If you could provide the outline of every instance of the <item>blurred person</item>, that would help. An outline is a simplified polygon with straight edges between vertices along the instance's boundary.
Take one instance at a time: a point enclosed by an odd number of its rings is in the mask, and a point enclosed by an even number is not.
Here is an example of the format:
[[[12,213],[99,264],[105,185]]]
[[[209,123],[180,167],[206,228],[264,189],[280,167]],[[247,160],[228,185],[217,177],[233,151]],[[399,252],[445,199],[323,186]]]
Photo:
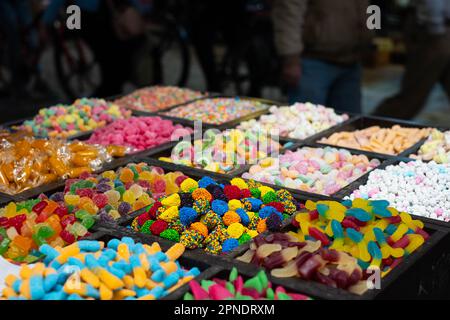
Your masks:
[[[368,0],[348,0],[344,1],[328,0],[273,0],[273,18],[276,48],[281,58],[281,69],[282,77],[288,88],[288,95],[289,103],[294,103],[298,101],[325,105],[341,111],[353,112],[357,113],[361,112],[361,80],[362,70],[361,65],[362,53],[369,46],[371,34],[366,25]]]
[[[72,32],[80,32],[82,36],[92,50],[100,68],[102,82],[94,94],[96,97],[106,97],[119,94],[122,90],[123,84],[129,79],[132,62],[132,53],[139,47],[143,40],[144,24],[141,11],[146,11],[151,9],[151,1],[127,0],[75,0],[71,1],[61,0],[52,0],[44,14],[44,22],[48,25],[56,20],[61,9],[71,4],[79,5],[81,12],[81,30],[76,30]]]
[[[217,40],[218,36],[221,35],[227,47],[232,48],[239,47],[241,41],[245,41],[244,31],[245,9],[245,0],[190,0],[189,13],[190,18],[191,38],[194,47],[205,78],[208,92],[221,92],[221,81],[217,64],[215,59],[214,44]]]
[[[422,109],[435,84],[440,83],[443,87],[448,97],[450,97],[450,0],[416,0],[413,4],[415,9],[409,23],[407,24],[408,28],[406,32],[407,60],[405,71],[402,82],[400,92],[396,95],[383,101],[373,114],[384,116],[406,119],[414,118]]]
[[[23,39],[22,35],[22,31],[30,26],[33,20],[32,11],[28,0],[0,0],[0,27],[6,46],[6,61],[11,72],[11,87],[6,90],[16,96],[20,96],[23,91],[26,84],[29,72],[28,73],[29,65],[28,67],[23,53],[24,49],[22,46],[24,44],[28,45],[31,49],[37,47],[36,38],[32,35],[27,39]]]

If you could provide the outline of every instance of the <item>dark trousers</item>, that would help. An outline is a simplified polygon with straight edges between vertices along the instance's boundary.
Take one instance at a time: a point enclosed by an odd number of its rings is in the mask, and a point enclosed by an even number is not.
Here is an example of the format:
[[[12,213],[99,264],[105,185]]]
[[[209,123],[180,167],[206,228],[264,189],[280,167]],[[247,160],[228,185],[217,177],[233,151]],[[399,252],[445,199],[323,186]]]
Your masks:
[[[449,98],[450,96],[450,27],[444,35],[431,35],[426,32],[423,27],[417,26],[408,46],[408,58],[400,92],[396,95],[383,101],[379,107],[375,110],[374,114],[378,115],[404,119],[410,119],[419,114],[426,102],[429,95],[435,84],[440,83],[443,87]]]
[[[298,85],[294,88],[288,89],[288,99],[290,104],[297,102],[309,102],[326,106],[340,111],[357,113],[361,113],[361,68],[360,64],[356,64],[345,66],[337,65],[316,59],[306,58],[301,59],[301,67],[302,73]]]

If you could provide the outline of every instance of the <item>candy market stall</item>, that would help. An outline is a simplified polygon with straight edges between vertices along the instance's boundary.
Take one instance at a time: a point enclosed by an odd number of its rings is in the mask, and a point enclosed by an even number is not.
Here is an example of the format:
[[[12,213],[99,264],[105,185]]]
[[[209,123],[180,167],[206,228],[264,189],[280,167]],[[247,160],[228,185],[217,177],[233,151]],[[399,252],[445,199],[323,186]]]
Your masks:
[[[6,124],[0,136],[0,255],[18,271],[3,275],[2,298],[28,299],[75,300],[82,299],[273,300],[416,298],[448,298],[450,279],[450,198],[449,137],[446,128],[428,128],[410,122],[336,113],[333,109],[302,102],[289,106],[261,99],[218,96],[213,97],[193,91],[169,87],[145,88],[113,102],[99,99],[80,99],[68,106],[60,105],[43,109],[33,118],[15,125]],[[80,269],[81,285],[73,288],[74,277],[66,268]],[[204,128],[195,136],[194,123],[202,119]],[[368,286],[373,276],[378,277],[374,288]]]

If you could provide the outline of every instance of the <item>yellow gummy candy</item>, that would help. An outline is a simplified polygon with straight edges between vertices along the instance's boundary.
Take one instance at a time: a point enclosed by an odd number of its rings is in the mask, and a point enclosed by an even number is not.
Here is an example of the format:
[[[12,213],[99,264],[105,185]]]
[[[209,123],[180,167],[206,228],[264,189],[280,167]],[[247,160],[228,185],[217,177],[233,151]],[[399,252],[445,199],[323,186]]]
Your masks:
[[[116,290],[124,286],[124,282],[120,279],[106,270],[104,269],[100,269],[98,275],[100,279],[108,288],[112,290]]]
[[[397,229],[391,236],[392,241],[396,242],[397,241],[402,238],[404,234],[408,231],[408,227],[404,224],[403,223],[399,225]]]
[[[128,263],[130,256],[130,254],[128,246],[124,243],[120,243],[118,246],[117,251],[118,256],[127,261]]]
[[[93,272],[86,268],[85,268],[81,270],[80,275],[81,279],[85,282],[91,285],[92,287],[97,288],[100,286],[100,281],[99,279]]]
[[[101,284],[99,289],[100,297],[101,300],[111,300],[113,297],[113,291],[109,289],[106,285],[102,284]]]

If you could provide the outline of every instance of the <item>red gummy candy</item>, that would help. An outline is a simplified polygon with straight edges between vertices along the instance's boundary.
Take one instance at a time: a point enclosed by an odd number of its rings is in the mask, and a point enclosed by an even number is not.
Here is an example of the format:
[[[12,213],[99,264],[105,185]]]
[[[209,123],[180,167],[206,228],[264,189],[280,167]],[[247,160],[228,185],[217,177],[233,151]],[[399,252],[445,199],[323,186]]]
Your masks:
[[[157,220],[151,225],[150,229],[151,233],[155,235],[159,236],[160,232],[161,233],[168,228],[168,223],[162,220]]]
[[[38,214],[40,214],[48,204],[46,201],[42,201],[33,206],[32,211]]]
[[[63,230],[62,232],[61,230],[60,236],[63,240],[69,244],[73,243],[75,241],[75,237],[69,232],[67,230]]]
[[[0,217],[0,227],[8,227],[9,225],[9,219],[5,217]]]
[[[150,219],[155,220],[156,220],[156,216],[158,208],[160,208],[162,206],[161,202],[158,201],[157,200],[149,210],[148,213]]]
[[[60,222],[61,226],[65,229],[68,225],[71,225],[76,222],[76,219],[74,215],[67,215],[63,217]]]
[[[319,215],[319,214],[317,210],[314,210],[309,212],[310,220],[313,221],[317,219],[318,219]]]
[[[232,185],[226,185],[224,188],[224,193],[228,200],[232,200],[235,199],[239,200],[241,197],[241,191],[239,188],[239,187]]]
[[[285,210],[284,205],[282,203],[278,202],[271,202],[265,205],[270,206],[276,209],[278,212],[283,213]]]
[[[44,222],[48,219],[51,214],[42,213],[40,214],[39,214],[35,221],[37,222],[35,223],[40,223]]]
[[[84,180],[88,179],[91,175],[88,171],[86,171],[82,172],[79,176],[79,179]]]
[[[92,198],[94,195],[94,190],[89,188],[84,188],[80,189],[77,189],[75,193],[81,197],[85,197]]]
[[[161,193],[165,192],[166,186],[166,185],[165,181],[161,179],[158,179],[153,182],[151,190],[154,193]]]
[[[330,242],[327,236],[319,230],[318,229],[313,227],[309,227],[309,235],[317,240],[321,241],[322,245],[327,246]]]
[[[108,197],[106,195],[102,194],[95,194],[92,199],[96,206],[101,209],[101,208],[105,207],[108,203]]]
[[[61,218],[62,218],[66,215],[68,214],[68,209],[64,206],[60,206],[56,208],[54,212],[56,214]]]
[[[176,183],[178,187],[180,187],[182,182],[188,178],[187,176],[181,175],[182,176],[178,176],[175,180],[175,184]]]
[[[252,197],[252,195],[249,189],[243,189],[242,188],[241,193],[242,198],[248,198]],[[281,212],[285,211],[283,210],[284,211],[279,211]]]
[[[138,215],[137,221],[139,226],[142,226],[145,222],[149,220],[150,218],[148,213],[144,213],[139,216]]]

